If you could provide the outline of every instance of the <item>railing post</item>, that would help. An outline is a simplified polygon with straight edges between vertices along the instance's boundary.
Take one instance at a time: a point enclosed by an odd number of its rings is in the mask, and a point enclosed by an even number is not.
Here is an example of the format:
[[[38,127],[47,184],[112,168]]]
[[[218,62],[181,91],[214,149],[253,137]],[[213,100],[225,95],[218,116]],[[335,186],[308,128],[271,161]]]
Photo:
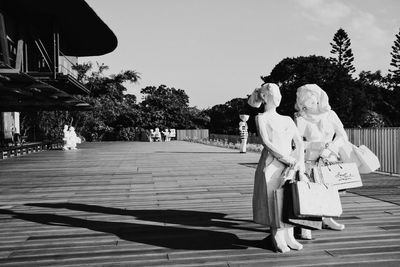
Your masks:
[[[7,65],[10,65],[10,59],[9,55],[7,39],[7,35],[6,31],[5,24],[4,16],[0,13],[0,48],[3,55],[2,61]]]
[[[57,77],[57,73],[59,72],[58,68],[59,70],[59,35],[58,28],[55,24],[54,26],[53,37],[53,78],[56,79]]]

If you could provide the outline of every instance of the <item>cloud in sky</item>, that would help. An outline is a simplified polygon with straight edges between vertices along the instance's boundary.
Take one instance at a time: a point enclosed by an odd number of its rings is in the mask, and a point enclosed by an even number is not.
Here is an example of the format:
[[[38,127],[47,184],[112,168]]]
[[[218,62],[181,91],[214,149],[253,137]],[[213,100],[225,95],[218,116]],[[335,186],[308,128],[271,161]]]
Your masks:
[[[350,6],[340,2],[335,1],[317,0],[295,0],[299,5],[305,8],[307,12],[303,13],[304,16],[309,19],[325,25],[330,25],[338,23],[342,19],[350,15],[352,11]]]
[[[393,40],[393,36],[392,29],[386,28],[382,25],[383,21],[381,17],[377,18],[383,13],[376,10],[362,10],[352,5],[352,2],[346,2],[338,0],[295,0],[302,9],[304,17],[322,27],[332,29],[332,38],[337,29],[344,28],[348,33],[352,43],[353,52],[355,55],[355,64],[361,69],[370,67],[372,61],[379,61],[383,62],[389,60],[389,49]],[[313,39],[306,36],[306,40],[313,41]],[[371,52],[375,49],[375,53]]]
[[[306,35],[306,39],[309,41],[313,41],[312,42],[316,41],[320,41],[320,38],[315,35],[311,34],[307,34],[309,35]]]
[[[389,40],[389,34],[378,25],[376,17],[372,13],[356,9],[351,6],[339,1],[323,0],[295,0],[298,4],[304,8],[303,15],[310,20],[320,23],[326,26],[330,26],[343,27],[350,32],[353,38],[362,40],[368,44],[380,46],[385,46]]]
[[[358,14],[352,18],[348,28],[354,33],[354,37],[368,41],[370,44],[380,46],[386,46],[388,41],[388,33],[379,27],[377,23],[376,19],[374,15],[370,13],[358,11]]]

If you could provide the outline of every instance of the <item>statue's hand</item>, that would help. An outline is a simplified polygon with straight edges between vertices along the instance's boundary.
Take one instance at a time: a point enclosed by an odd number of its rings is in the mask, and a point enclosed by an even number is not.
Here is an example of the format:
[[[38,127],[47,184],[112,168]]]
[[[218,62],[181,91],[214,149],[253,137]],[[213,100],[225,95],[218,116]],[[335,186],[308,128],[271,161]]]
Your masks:
[[[293,168],[295,170],[300,172],[298,173],[305,173],[305,167],[304,163],[300,162],[296,162]]]
[[[307,177],[308,176],[303,173],[303,172],[299,172],[299,180],[301,181],[310,182],[309,178]]]
[[[328,149],[325,148],[325,150],[324,148],[320,154],[320,156],[323,160],[324,159],[330,158],[329,157],[332,152]]]
[[[285,164],[291,166],[295,166],[296,164],[296,159],[294,157],[290,156],[285,156],[280,158],[279,157],[279,161],[283,162]]]

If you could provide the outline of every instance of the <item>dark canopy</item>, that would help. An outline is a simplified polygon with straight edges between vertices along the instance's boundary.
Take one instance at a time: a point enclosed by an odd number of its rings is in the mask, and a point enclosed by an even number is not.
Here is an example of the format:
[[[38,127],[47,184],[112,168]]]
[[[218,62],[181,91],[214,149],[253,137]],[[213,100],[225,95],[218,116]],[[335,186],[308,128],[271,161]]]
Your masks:
[[[54,23],[58,29],[60,36],[60,49],[65,55],[72,56],[93,56],[102,55],[113,51],[117,46],[117,39],[114,33],[110,29],[97,15],[85,1],[81,0],[1,0],[0,4],[0,8],[5,9],[8,14],[12,14],[18,18],[23,20],[34,29],[39,36],[47,35],[54,28],[50,25]]]

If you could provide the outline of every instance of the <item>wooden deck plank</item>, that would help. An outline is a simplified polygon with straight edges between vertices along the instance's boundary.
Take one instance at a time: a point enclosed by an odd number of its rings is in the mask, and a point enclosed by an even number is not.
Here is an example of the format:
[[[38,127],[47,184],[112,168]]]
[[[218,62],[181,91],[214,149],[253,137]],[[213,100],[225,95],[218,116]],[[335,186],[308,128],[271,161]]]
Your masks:
[[[183,142],[156,143],[110,142],[106,143],[84,143],[78,151],[46,151],[0,161],[0,266],[244,266],[325,266],[329,265],[348,266],[398,266],[400,262],[400,216],[399,197],[400,179],[377,174],[363,176],[364,187],[350,190],[341,196],[344,212],[339,221],[346,224],[346,230],[339,232],[327,230],[313,231],[314,240],[309,241],[301,240],[305,250],[283,254],[274,253],[268,240],[268,230],[264,227],[253,223],[251,206],[254,172],[260,154],[254,153],[241,154],[234,150]]]

